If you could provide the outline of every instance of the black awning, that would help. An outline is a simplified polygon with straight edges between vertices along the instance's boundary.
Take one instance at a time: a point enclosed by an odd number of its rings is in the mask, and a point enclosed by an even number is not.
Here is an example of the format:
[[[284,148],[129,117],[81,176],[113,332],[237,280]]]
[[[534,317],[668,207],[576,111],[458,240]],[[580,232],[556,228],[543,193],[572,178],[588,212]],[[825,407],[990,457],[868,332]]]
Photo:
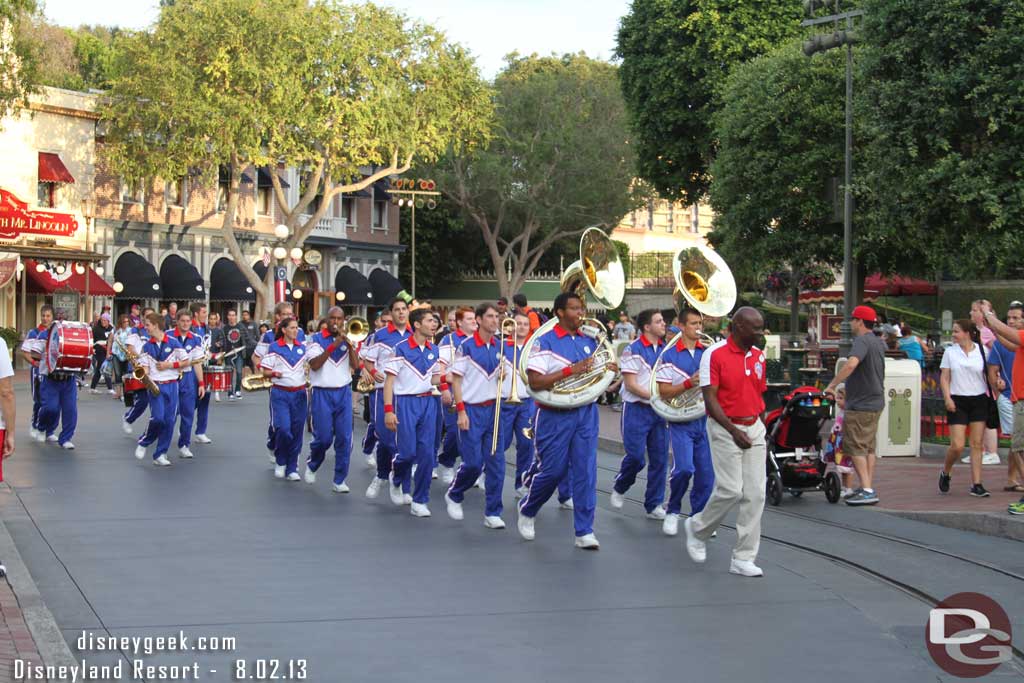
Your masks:
[[[229,184],[231,179],[230,168],[227,166],[219,166],[218,173],[218,182],[221,184]],[[243,172],[240,181],[243,184],[252,184],[253,181],[251,176]]]
[[[387,271],[381,268],[375,268],[370,274],[368,279],[371,287],[373,299],[376,305],[386,305],[404,290],[401,282]]]
[[[115,296],[115,299],[137,299],[160,298],[163,292],[161,285],[161,280],[154,266],[137,253],[131,252],[126,252],[117,259],[114,268],[114,282],[123,285],[123,290]]]
[[[272,187],[272,183],[270,171],[266,167],[262,167],[257,170],[257,186],[261,188],[266,187]],[[284,179],[279,176],[278,178],[282,188],[289,188],[290,186]]]
[[[372,184],[374,191],[374,196],[375,200],[381,200],[390,201],[391,195],[388,191],[388,182],[385,180],[379,180]]]
[[[228,258],[220,258],[214,264],[211,272],[210,301],[255,301],[256,295],[250,284],[235,262]]]
[[[269,267],[260,261],[253,265],[253,269],[262,282],[264,281]]]
[[[174,300],[205,300],[206,294],[204,280],[195,267],[188,261],[176,254],[171,254],[164,259],[160,269],[160,278],[163,291],[163,298]]]
[[[344,293],[346,297],[338,302],[342,305],[354,306],[359,305],[371,305],[375,303],[370,282],[367,278],[354,268],[346,265],[341,267],[336,273],[335,286],[336,293]]]

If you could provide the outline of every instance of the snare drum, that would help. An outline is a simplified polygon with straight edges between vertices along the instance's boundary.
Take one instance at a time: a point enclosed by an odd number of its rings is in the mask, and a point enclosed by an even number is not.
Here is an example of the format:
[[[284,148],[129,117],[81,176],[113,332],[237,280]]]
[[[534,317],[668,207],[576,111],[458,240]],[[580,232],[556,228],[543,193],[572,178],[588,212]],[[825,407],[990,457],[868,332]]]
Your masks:
[[[86,372],[91,368],[93,339],[91,327],[87,324],[82,322],[56,321],[50,326],[45,355],[47,371],[51,373],[58,372]]]
[[[211,367],[204,369],[204,380],[208,391],[231,391],[233,387],[233,368],[230,367],[218,368]]]

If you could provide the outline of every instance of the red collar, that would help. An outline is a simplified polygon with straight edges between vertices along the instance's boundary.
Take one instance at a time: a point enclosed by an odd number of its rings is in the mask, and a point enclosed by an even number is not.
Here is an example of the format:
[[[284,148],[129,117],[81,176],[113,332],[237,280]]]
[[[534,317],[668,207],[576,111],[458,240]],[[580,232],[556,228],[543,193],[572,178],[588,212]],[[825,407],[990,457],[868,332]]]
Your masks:
[[[184,337],[179,336],[179,330],[176,329],[175,332],[174,336],[178,337],[180,339],[190,339],[194,336],[193,335],[191,331],[186,332]]]
[[[166,338],[166,334],[165,333],[164,337],[158,340],[158,339],[154,337],[150,337],[150,342],[156,344],[162,343],[164,342]]]
[[[739,347],[731,335],[727,339],[726,344],[732,352],[740,354],[746,354],[753,350],[753,347],[749,350],[746,351]]]
[[[414,349],[419,347],[415,339],[415,335],[409,335],[408,340],[410,347]],[[430,349],[431,345],[429,339],[424,342],[425,348]]]
[[[658,344],[649,341],[645,335],[641,335],[640,340],[643,346],[647,347],[658,346]]]
[[[398,328],[392,323],[394,322],[389,322],[387,325],[387,329],[389,333],[393,333],[398,331]],[[405,331],[409,331],[408,325]]]
[[[456,336],[461,338],[465,338],[469,336],[461,331],[460,329],[457,329],[452,333]]]
[[[685,340],[682,338],[680,338],[676,345],[676,350],[680,352],[686,349]],[[698,339],[695,345],[695,349],[703,349],[705,348]]]
[[[277,340],[277,345],[280,347],[285,347],[286,345],[286,341],[284,336],[281,337],[281,338]],[[293,345],[298,347],[299,343],[297,338]]]
[[[483,346],[486,344],[480,336],[478,331],[473,334],[476,346],[479,347]],[[493,342],[493,335],[492,340]]]
[[[553,330],[558,338],[560,339],[570,334],[571,333],[561,326],[560,323],[556,323]]]
[[[321,335],[323,339],[325,339],[332,338],[332,334],[331,336],[328,329],[325,329],[321,331]]]
[[[37,331],[41,332],[46,330],[47,328],[45,325],[41,324],[37,327]]]

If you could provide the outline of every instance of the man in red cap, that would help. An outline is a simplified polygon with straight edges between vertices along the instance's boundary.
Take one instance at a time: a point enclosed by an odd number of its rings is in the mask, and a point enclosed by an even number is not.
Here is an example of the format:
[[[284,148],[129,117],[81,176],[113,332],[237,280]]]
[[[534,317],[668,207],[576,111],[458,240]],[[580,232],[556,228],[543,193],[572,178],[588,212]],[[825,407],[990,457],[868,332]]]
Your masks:
[[[852,458],[861,486],[853,495],[845,500],[848,505],[876,505],[879,499],[872,486],[872,481],[877,447],[876,438],[879,419],[884,406],[885,342],[872,332],[877,319],[876,312],[870,307],[862,305],[854,308],[851,317],[851,332],[854,337],[848,360],[825,389],[825,393],[834,396],[836,387],[845,382],[846,398],[843,426],[843,452]]]

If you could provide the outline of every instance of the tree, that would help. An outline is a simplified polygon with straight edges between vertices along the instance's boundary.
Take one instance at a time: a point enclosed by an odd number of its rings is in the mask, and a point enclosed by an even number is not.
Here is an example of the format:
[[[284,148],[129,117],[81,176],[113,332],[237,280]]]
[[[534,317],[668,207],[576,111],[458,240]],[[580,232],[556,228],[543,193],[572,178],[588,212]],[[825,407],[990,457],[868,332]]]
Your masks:
[[[435,172],[444,195],[461,208],[480,231],[502,295],[509,296],[518,290],[546,252],[561,239],[577,236],[590,225],[613,227],[633,206],[631,187],[633,159],[627,140],[625,111],[614,66],[579,54],[559,58],[512,55],[494,83],[496,116],[493,136],[488,145],[474,149],[454,149],[441,162]]]
[[[27,24],[31,22],[37,10],[37,3],[33,0],[0,0],[0,118],[4,118],[17,109],[27,105],[29,95],[37,90],[37,63],[41,46],[37,39],[22,29]]]
[[[17,29],[19,36],[38,45],[36,56],[36,81],[41,85],[73,90],[106,89],[113,77],[116,61],[117,39],[121,32],[117,27],[85,26],[74,29],[54,25],[48,22],[43,15],[38,13],[26,21],[21,22]]]
[[[242,170],[248,166],[293,166],[302,169],[302,193],[296,205],[289,205],[277,173],[270,173],[274,197],[285,213],[284,224],[291,230],[285,248],[301,247],[337,194],[358,191],[383,178],[406,171],[415,159],[430,162],[453,143],[471,146],[485,135],[491,105],[489,93],[467,53],[429,25],[412,22],[396,11],[368,4],[345,5],[329,0],[196,0],[165,5],[153,32],[140,32],[125,40],[119,55],[125,66],[112,83],[109,101],[102,115],[110,122],[105,153],[114,171],[129,177],[180,177],[199,167],[209,179],[223,166],[231,175],[222,231],[228,249],[257,294],[257,310],[266,311],[271,300],[271,268],[262,283],[243,255],[234,231]]]
[[[620,74],[631,123],[631,139],[636,154],[638,175],[652,184],[663,198],[694,204],[705,196],[710,182],[709,167],[716,153],[711,119],[720,106],[720,88],[732,67],[778,46],[798,35],[803,6],[799,0],[765,0],[755,3],[732,0],[633,0],[629,13],[622,19],[618,33],[616,53],[621,60]]]
[[[862,50],[860,82],[868,117],[870,142],[857,177],[862,199],[858,213],[880,251],[901,255],[923,275],[943,271],[964,277],[1004,273],[1019,264],[1024,243],[1024,87],[1020,75],[1024,67],[1024,4],[1005,0],[911,0],[895,3],[879,0],[866,0],[863,28],[867,49]]]

